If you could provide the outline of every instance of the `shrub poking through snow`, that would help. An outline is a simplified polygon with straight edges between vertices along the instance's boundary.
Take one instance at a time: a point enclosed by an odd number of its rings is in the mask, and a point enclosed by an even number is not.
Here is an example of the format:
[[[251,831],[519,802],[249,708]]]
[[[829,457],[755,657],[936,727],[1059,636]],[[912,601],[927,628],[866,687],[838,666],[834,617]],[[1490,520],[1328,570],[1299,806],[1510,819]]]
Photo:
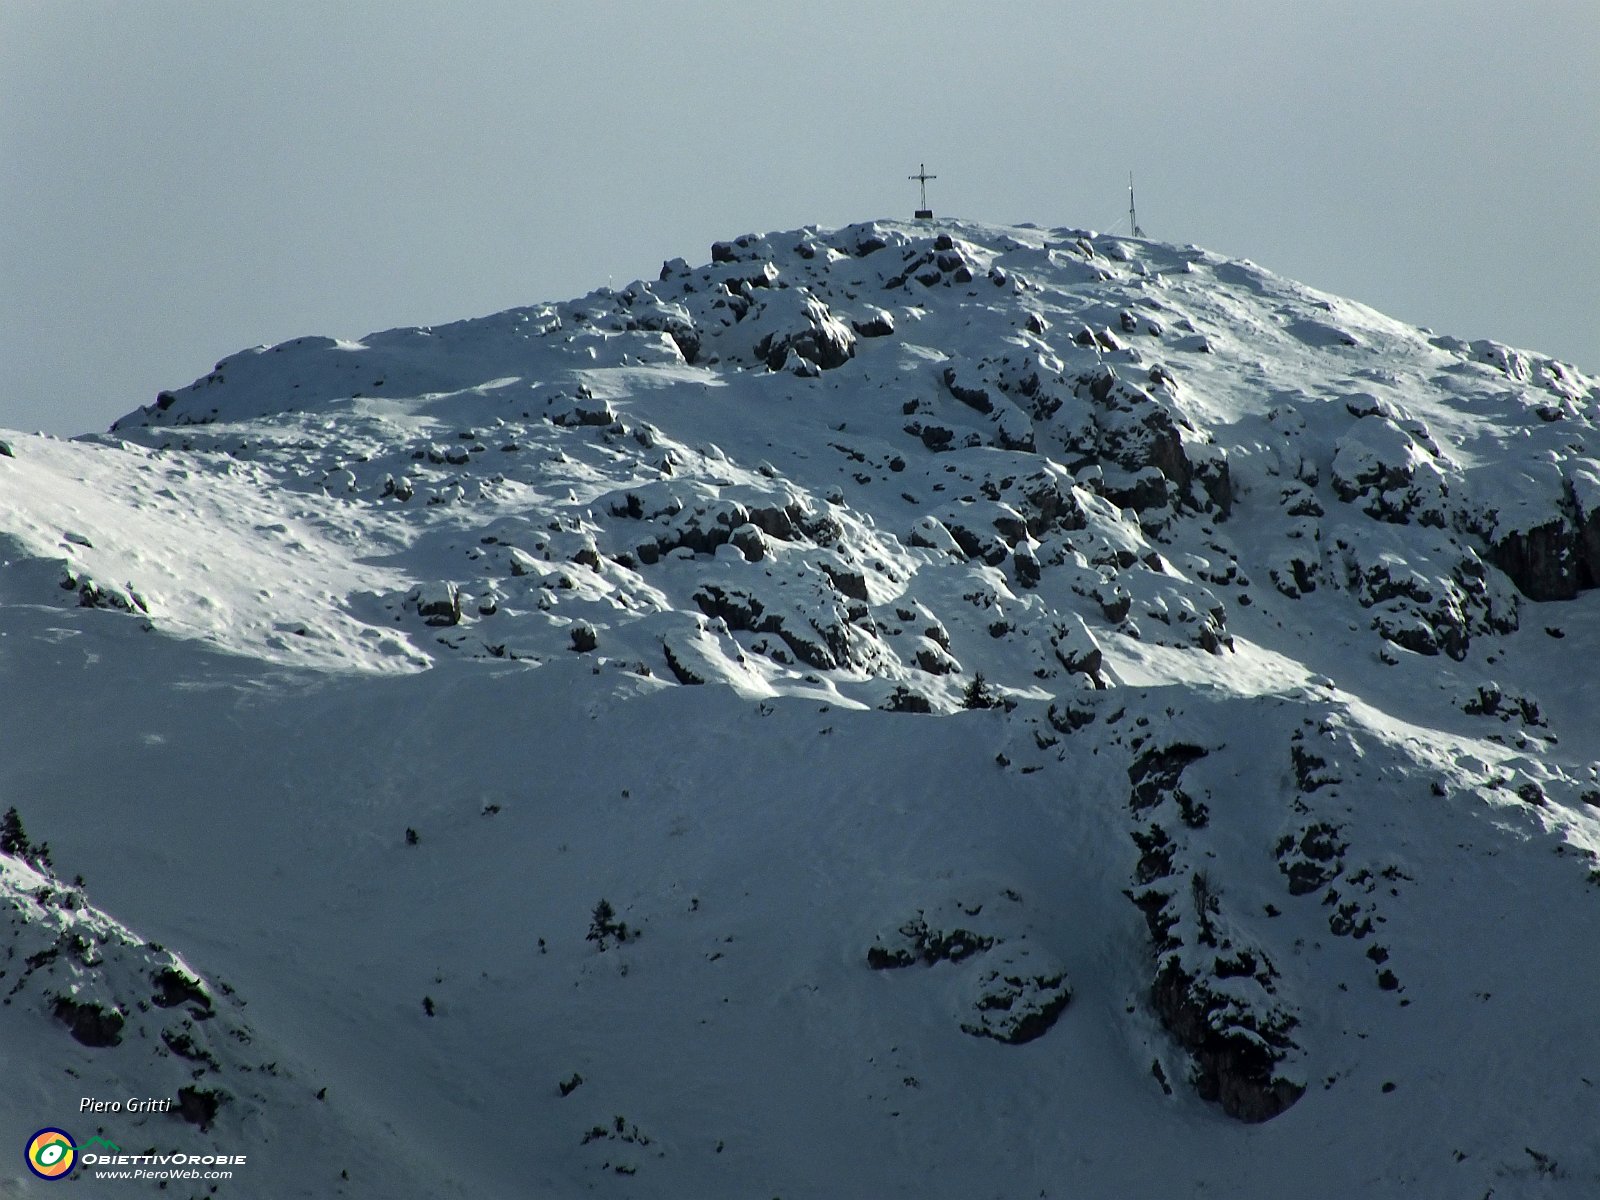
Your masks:
[[[619,943],[626,942],[632,934],[626,923],[615,921],[616,913],[614,908],[608,900],[601,898],[592,911],[591,924],[585,940],[596,942],[601,951],[608,949],[608,939],[614,938]]]

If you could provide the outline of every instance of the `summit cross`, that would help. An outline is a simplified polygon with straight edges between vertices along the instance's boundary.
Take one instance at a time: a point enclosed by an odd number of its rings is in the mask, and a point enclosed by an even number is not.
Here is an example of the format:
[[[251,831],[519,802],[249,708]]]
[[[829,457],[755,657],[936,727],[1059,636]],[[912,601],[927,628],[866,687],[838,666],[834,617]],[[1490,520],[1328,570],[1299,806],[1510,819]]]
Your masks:
[[[924,163],[919,163],[919,174],[907,176],[909,179],[918,181],[920,186],[921,205],[914,214],[917,219],[931,219],[933,215],[932,211],[928,207],[926,197],[926,182],[937,178],[937,176],[928,174]]]

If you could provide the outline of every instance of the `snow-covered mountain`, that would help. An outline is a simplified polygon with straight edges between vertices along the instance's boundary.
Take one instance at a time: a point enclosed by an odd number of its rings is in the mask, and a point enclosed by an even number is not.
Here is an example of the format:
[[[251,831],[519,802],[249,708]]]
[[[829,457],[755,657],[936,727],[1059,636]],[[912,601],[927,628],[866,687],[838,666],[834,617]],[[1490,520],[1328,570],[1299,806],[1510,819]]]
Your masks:
[[[0,806],[19,810],[0,861],[3,1119],[18,1145],[47,1125],[156,1154],[247,1154],[231,1181],[168,1183],[176,1195],[749,1197],[1586,1196],[1600,1193],[1600,1047],[1590,1007],[1600,985],[1600,689],[1584,662],[1600,642],[1600,384],[1565,365],[1491,342],[1444,338],[1201,249],[1065,230],[884,222],[740,238],[622,289],[442,327],[250,349],[92,438],[0,440]],[[172,1111],[79,1115],[81,1097],[168,1097]],[[0,1161],[0,1194],[32,1194],[22,1154]]]

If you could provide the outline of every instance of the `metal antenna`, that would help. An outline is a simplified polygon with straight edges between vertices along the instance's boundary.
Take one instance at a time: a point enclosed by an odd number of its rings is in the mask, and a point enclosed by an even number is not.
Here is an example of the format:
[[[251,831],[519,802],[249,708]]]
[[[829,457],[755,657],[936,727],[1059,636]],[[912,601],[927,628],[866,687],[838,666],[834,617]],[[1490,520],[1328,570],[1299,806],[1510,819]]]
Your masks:
[[[1136,215],[1133,174],[1130,170],[1129,181],[1129,202],[1130,224],[1132,236],[1141,238],[1145,236],[1144,232],[1138,224]]]
[[[919,163],[919,174],[908,176],[909,179],[918,181],[920,185],[921,207],[916,210],[914,215],[916,219],[933,219],[933,212],[928,207],[926,196],[926,182],[938,177],[934,175],[930,175],[926,172],[925,163]]]

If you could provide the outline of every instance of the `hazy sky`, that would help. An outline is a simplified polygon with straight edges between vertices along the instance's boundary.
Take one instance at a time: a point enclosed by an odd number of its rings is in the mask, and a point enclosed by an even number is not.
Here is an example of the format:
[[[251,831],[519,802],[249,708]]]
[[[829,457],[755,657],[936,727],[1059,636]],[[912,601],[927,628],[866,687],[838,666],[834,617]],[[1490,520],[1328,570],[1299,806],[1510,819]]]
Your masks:
[[[1597,0],[1346,0],[1342,3],[1151,0],[1114,4],[720,0],[700,3],[383,0],[0,0],[0,426],[72,434],[96,429],[244,347],[314,333],[341,336],[467,317],[655,276],[664,257],[706,261],[711,241],[750,232],[911,214],[918,162],[937,174],[928,198],[940,216],[1109,229],[1126,220],[1126,174],[1137,173],[1140,222],[1150,236],[1233,254],[1444,333],[1495,337],[1600,371],[1600,11]]]

